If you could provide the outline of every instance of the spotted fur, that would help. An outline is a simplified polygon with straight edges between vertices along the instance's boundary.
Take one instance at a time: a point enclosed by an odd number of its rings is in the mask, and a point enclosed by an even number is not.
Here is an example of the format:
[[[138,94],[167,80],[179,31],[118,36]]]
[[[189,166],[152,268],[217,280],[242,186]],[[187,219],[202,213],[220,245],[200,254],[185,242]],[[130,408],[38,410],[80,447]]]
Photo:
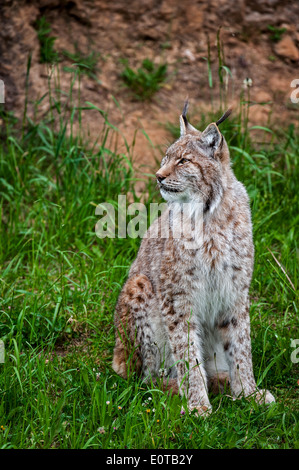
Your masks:
[[[189,409],[196,409],[200,415],[211,410],[208,394],[208,386],[215,392],[230,386],[231,394],[236,397],[253,395],[258,403],[270,403],[275,399],[267,390],[258,391],[254,377],[252,366],[248,293],[252,276],[254,255],[251,218],[248,196],[244,186],[236,179],[231,167],[228,146],[218,126],[229,114],[227,113],[215,123],[211,123],[202,133],[188,123],[186,105],[180,120],[181,128],[181,137],[169,147],[156,175],[161,194],[168,204],[165,212],[152,224],[142,242],[137,257],[131,267],[128,278],[120,294],[115,313],[116,342],[112,368],[125,379],[131,371],[136,370],[146,379],[159,377],[162,369],[172,388],[187,396]],[[174,230],[178,224],[181,216],[180,208],[184,202],[189,204],[188,217],[194,221],[202,216],[202,232],[188,232],[179,238],[174,237]],[[169,229],[167,237],[163,235],[165,228]],[[158,237],[152,237],[152,233],[159,233]],[[199,214],[197,207],[203,208]]]

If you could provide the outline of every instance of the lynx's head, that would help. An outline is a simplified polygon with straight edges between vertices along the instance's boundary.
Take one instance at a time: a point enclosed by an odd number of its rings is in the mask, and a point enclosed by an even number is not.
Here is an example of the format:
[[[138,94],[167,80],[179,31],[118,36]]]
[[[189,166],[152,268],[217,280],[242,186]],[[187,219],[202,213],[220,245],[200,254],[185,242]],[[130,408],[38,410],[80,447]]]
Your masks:
[[[196,129],[188,122],[186,117],[188,105],[186,101],[180,120],[180,129],[181,135],[179,139],[167,149],[166,154],[161,163],[161,167],[156,174],[157,181],[162,197],[168,202],[203,202],[204,212],[213,212],[221,200],[223,193],[227,183],[227,177],[230,167],[229,151],[225,140],[218,127],[231,113],[231,108],[215,123],[209,124],[206,129],[202,132]]]

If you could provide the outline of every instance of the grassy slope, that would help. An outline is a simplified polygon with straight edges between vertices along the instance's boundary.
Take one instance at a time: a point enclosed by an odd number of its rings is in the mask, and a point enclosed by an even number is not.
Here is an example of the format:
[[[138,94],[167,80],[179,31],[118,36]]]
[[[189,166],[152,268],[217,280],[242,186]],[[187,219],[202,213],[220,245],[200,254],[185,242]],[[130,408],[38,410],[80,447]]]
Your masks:
[[[298,168],[299,138],[292,127],[281,131],[272,138],[272,143],[258,146],[251,143],[249,130],[240,128],[240,121],[232,119],[222,127],[231,148],[235,174],[246,185],[252,204],[256,258],[254,276],[251,289],[252,303],[251,311],[254,369],[256,378],[277,397],[277,403],[269,409],[244,400],[234,401],[228,396],[211,398],[214,412],[206,421],[189,414],[181,415],[181,398],[170,397],[154,387],[144,387],[135,376],[125,381],[115,375],[110,366],[114,341],[113,322],[114,305],[131,263],[136,255],[140,240],[124,239],[100,240],[95,236],[94,227],[99,217],[95,215],[95,205],[104,201],[116,204],[118,194],[131,193],[134,200],[139,201],[134,192],[134,175],[130,165],[130,148],[125,156],[114,152],[115,134],[108,125],[98,145],[91,149],[76,138],[66,137],[64,123],[55,135],[45,122],[29,126],[22,139],[7,119],[7,128],[0,149],[1,237],[1,277],[0,336],[6,345],[6,360],[0,369],[0,446],[22,448],[50,447],[73,448],[93,447],[116,448],[292,448],[298,446],[298,367],[291,362],[291,338],[298,338],[296,294],[281,265],[296,288],[299,282],[296,268],[298,251],[295,228],[298,217]],[[148,202],[159,199],[152,182],[147,179]],[[276,262],[269,248],[281,266]]]

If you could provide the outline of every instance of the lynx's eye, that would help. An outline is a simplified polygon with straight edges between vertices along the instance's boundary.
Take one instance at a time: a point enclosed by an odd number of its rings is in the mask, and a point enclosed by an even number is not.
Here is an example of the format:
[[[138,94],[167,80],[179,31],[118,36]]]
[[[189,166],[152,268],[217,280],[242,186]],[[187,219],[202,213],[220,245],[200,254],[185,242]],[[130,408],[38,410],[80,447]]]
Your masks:
[[[182,165],[188,162],[188,160],[184,158],[182,158],[178,163],[178,165]]]

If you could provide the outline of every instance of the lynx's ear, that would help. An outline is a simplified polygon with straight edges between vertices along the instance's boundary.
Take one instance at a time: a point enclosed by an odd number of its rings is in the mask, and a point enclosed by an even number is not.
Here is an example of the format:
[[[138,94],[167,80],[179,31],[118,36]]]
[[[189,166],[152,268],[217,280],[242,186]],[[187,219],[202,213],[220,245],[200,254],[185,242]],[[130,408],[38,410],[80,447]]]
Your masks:
[[[223,141],[224,139],[222,135],[219,130],[218,125],[222,123],[232,112],[232,108],[229,108],[223,115],[216,123],[212,123],[202,132],[200,141],[199,146],[210,156],[215,156],[216,152],[222,148]]]
[[[212,123],[202,132],[200,142],[199,140],[199,145],[204,152],[209,156],[214,156],[217,151],[221,146],[222,145],[223,137],[218,128],[216,124],[217,123]]]
[[[189,123],[186,116],[187,114],[189,104],[188,99],[185,102],[182,114],[180,116],[180,135],[181,137],[186,135],[187,134],[195,134],[199,135],[200,133],[200,131],[199,131]]]

